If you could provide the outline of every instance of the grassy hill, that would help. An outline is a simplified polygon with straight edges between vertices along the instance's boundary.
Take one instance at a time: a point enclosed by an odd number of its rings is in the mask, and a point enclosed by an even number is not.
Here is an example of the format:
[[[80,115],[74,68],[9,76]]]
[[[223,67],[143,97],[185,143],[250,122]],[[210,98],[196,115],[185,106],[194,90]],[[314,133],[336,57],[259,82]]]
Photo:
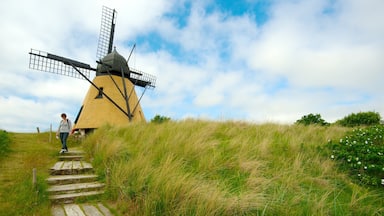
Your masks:
[[[336,126],[324,127],[293,125],[262,124],[258,125],[239,122],[216,122],[192,120],[176,122],[171,121],[163,123],[133,124],[124,127],[114,127],[106,126],[99,129],[85,139],[81,144],[102,180],[110,183],[103,199],[121,215],[350,215],[384,215],[384,197],[383,188],[365,188],[354,183],[347,174],[338,170],[334,160],[330,159],[330,152],[325,146],[329,140],[339,140],[350,129]],[[48,175],[48,169],[56,162],[59,145],[58,141],[48,142],[49,133],[35,134],[9,133],[11,141],[8,153],[0,156],[0,215],[48,215],[50,206],[45,192],[46,184],[44,180]],[[31,184],[32,168],[38,168],[38,193],[33,189]],[[78,144],[72,139],[69,143],[70,147]]]
[[[0,215],[7,215],[11,216],[18,215],[50,215],[50,206],[47,195],[44,190],[48,187],[45,180],[48,176],[48,170],[54,163],[57,159],[58,148],[57,143],[48,143],[48,133],[35,134],[33,133],[2,133],[1,141],[6,140],[7,143],[3,142],[0,146],[4,147],[7,146],[7,151],[0,155]],[[37,184],[35,189],[32,184],[32,171],[34,167],[37,171]]]
[[[98,172],[110,185],[105,199],[109,200],[122,215],[331,215],[384,215],[384,194],[382,189],[366,189],[352,182],[346,174],[339,171],[325,146],[328,140],[341,138],[348,129],[334,126],[326,127],[266,124],[257,125],[238,122],[215,122],[189,120],[178,122],[168,122],[160,124],[132,124],[126,127],[103,127],[87,138],[83,145]],[[105,177],[107,168],[111,171],[109,177]]]
[[[58,153],[61,148],[59,140],[54,139],[54,133],[50,142],[50,133],[12,133],[3,131],[0,134],[0,147],[7,150],[0,153],[0,216],[30,215],[45,216],[51,214],[51,207],[47,191],[48,185],[46,181],[49,175],[48,171],[54,164],[57,160]],[[34,187],[32,183],[32,174],[35,167],[37,175],[37,182]],[[74,139],[74,137],[70,137],[71,146],[78,146],[79,142]]]

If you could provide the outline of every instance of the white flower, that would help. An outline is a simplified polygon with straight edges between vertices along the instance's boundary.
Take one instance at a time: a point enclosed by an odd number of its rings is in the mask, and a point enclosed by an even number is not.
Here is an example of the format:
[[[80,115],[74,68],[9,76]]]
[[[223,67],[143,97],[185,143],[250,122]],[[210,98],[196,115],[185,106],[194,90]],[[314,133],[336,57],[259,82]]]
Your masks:
[[[381,179],[381,184],[384,185],[384,179]]]
[[[331,159],[334,159],[336,157],[333,155],[331,155]]]
[[[361,162],[359,160],[357,164],[360,165],[361,165]]]
[[[367,166],[364,166],[365,171],[367,168]]]

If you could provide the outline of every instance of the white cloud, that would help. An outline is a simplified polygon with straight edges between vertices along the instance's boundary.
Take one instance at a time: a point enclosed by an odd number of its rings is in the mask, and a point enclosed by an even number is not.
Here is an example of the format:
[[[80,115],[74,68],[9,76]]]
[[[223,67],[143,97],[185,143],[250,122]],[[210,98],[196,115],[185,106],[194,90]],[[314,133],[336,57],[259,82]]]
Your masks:
[[[46,131],[50,128],[51,123],[55,128],[60,118],[60,113],[65,112],[65,110],[70,110],[71,105],[63,103],[57,100],[47,101],[42,102],[32,98],[23,99],[23,98],[11,96],[12,97],[6,97],[0,96],[0,102],[1,106],[0,113],[1,120],[0,124],[0,128],[5,129],[11,131],[36,131],[36,127]],[[71,114],[70,116],[72,119],[73,117]]]
[[[235,73],[223,73],[219,74],[214,77],[211,77],[212,79],[209,84],[198,90],[197,93],[198,93],[194,101],[197,106],[201,107],[221,105],[227,103],[227,95],[235,96],[230,94],[237,89],[240,82],[241,82],[241,78],[239,76],[240,73],[233,72]]]
[[[293,83],[303,86],[324,85],[348,87],[359,84],[363,90],[370,90],[371,86],[376,86],[382,75],[381,71],[384,65],[380,58],[384,53],[382,46],[375,39],[378,34],[383,35],[384,27],[368,29],[359,21],[359,17],[364,17],[373,11],[348,11],[349,7],[347,3],[339,6],[332,14],[321,14],[322,8],[318,1],[301,1],[292,3],[283,3],[277,6],[273,13],[272,18],[263,28],[260,40],[255,40],[248,54],[253,57],[249,58],[250,67],[271,73],[275,73],[287,77]],[[373,20],[366,20],[367,24],[377,23],[377,16],[371,16]],[[353,25],[353,20],[357,20],[357,25]],[[348,16],[348,23],[343,17]],[[353,13],[353,17],[345,14]],[[367,5],[366,1],[360,4]]]

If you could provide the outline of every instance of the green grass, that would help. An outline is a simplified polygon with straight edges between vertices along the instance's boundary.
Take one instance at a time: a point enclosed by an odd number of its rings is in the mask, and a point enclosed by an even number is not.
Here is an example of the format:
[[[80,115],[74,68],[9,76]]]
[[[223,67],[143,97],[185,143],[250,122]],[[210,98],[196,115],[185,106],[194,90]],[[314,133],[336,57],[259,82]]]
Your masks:
[[[49,133],[8,133],[9,142],[7,154],[0,157],[0,215],[4,216],[25,215],[50,215],[50,203],[46,192],[47,184],[45,180],[48,176],[48,170],[57,160],[57,155],[60,148],[59,140],[54,139],[49,144]],[[34,167],[37,171],[37,184],[35,189],[32,184],[32,171]],[[72,140],[70,143],[74,143]]]
[[[110,184],[105,197],[118,211],[120,215],[380,215],[384,214],[384,194],[382,189],[367,189],[355,184],[346,174],[338,171],[336,164],[330,158],[325,146],[330,139],[338,140],[349,129],[335,126],[323,127],[295,125],[291,126],[272,124],[257,125],[238,122],[215,122],[189,120],[178,122],[167,122],[160,124],[132,124],[126,127],[102,127],[85,140],[84,147],[102,180],[106,178],[105,169],[111,169]]]

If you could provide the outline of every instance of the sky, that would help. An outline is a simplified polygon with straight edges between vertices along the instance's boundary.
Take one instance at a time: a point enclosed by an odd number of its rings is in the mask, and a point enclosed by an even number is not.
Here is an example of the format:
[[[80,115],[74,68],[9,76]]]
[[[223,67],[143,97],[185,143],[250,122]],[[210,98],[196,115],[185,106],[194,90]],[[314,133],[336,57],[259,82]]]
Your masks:
[[[246,0],[231,1],[221,0],[125,0],[66,0],[3,0],[0,10],[0,77],[0,129],[16,132],[34,132],[38,126],[42,130],[49,130],[51,124],[55,130],[64,111],[70,119],[75,119],[90,85],[87,81],[29,69],[29,53],[31,48],[74,59],[95,66],[101,16],[103,5],[117,10],[117,15],[114,45],[119,53],[127,57],[135,43],[136,47],[128,65],[157,77],[156,88],[146,91],[140,103],[148,121],[157,115],[166,116],[176,121],[190,118],[223,121],[231,120],[255,123],[270,123],[291,124],[306,114],[320,114],[324,120],[331,123],[352,113],[375,111],[384,117],[384,12],[384,0]],[[136,91],[141,94],[142,88]]]

